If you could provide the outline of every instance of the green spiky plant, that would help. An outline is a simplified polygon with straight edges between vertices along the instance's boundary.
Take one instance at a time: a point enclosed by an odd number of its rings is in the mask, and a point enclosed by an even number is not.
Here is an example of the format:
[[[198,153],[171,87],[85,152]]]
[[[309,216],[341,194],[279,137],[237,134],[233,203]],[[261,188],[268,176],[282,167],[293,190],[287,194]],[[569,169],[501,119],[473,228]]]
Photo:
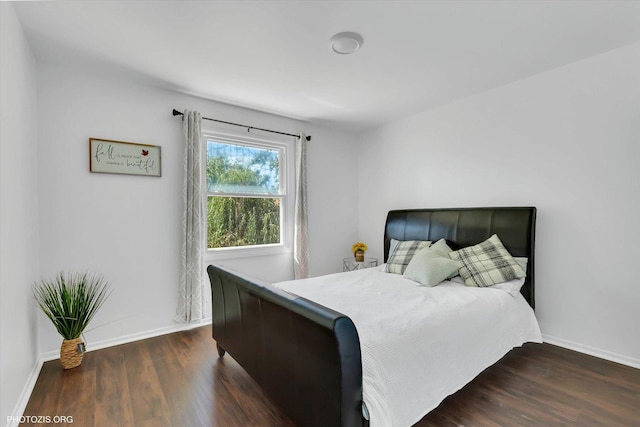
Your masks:
[[[34,285],[33,291],[36,302],[45,314],[52,322],[59,333],[66,340],[78,339],[111,292],[109,283],[100,275],[89,275],[85,272],[68,273],[60,272],[52,279],[42,279]]]

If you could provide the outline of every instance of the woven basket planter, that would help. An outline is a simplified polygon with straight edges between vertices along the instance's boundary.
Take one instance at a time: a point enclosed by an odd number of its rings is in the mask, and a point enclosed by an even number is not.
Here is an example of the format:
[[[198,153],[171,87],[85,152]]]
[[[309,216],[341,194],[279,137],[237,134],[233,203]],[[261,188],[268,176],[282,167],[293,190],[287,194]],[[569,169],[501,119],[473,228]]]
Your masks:
[[[70,340],[63,340],[60,351],[60,360],[64,369],[69,369],[74,368],[80,365],[83,359],[84,353],[79,347],[83,342],[82,338],[77,338]],[[83,348],[83,345],[80,347]]]

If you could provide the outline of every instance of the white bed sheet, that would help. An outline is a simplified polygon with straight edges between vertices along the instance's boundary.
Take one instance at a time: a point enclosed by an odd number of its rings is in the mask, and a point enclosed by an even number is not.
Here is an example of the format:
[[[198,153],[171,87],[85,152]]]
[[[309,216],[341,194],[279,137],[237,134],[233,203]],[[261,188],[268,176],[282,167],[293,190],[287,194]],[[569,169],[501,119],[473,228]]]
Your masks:
[[[400,275],[385,273],[376,268],[335,274],[306,279],[276,283],[276,287],[316,302],[346,315],[352,319],[357,329],[361,345],[363,372],[363,399],[369,411],[371,427],[407,427],[413,425],[434,408],[447,396],[460,389],[486,368],[496,362],[510,350],[527,342],[542,342],[539,327],[533,311],[521,295],[514,296],[503,290],[487,288],[471,288],[458,283],[446,282],[434,288],[422,287]]]

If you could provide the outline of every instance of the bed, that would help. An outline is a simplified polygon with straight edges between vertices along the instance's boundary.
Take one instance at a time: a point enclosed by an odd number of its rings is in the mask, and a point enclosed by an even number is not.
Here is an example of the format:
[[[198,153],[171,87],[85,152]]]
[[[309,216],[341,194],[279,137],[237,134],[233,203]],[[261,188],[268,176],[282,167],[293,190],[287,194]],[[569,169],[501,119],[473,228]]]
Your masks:
[[[494,289],[473,289],[447,282],[427,291],[409,285],[402,276],[371,269],[276,284],[267,284],[216,265],[207,267],[212,289],[213,321],[212,334],[221,357],[227,352],[243,367],[296,424],[307,426],[409,426],[511,349],[527,341],[540,341],[539,330],[533,316],[535,281],[535,227],[536,209],[532,207],[500,207],[496,208],[421,209],[389,211],[384,232],[384,262],[388,259],[392,240],[445,240],[453,250],[480,243],[496,233],[511,255],[527,258],[524,282],[516,295]],[[416,334],[400,327],[433,323],[420,307],[448,305],[453,299],[461,299],[462,306],[440,311],[441,323],[428,333]],[[470,299],[472,295],[479,295],[500,312],[500,320],[477,321],[482,305]],[[367,299],[379,292],[388,307]],[[418,314],[408,320],[399,316],[400,312]],[[380,317],[381,325],[371,324],[371,317]],[[458,354],[468,359],[453,359],[446,354]],[[402,302],[417,307],[410,310],[398,304]],[[426,342],[418,342],[417,335],[425,335]],[[463,330],[465,338],[458,340],[458,332]],[[360,302],[349,306],[344,301]],[[493,334],[477,333],[488,329]]]

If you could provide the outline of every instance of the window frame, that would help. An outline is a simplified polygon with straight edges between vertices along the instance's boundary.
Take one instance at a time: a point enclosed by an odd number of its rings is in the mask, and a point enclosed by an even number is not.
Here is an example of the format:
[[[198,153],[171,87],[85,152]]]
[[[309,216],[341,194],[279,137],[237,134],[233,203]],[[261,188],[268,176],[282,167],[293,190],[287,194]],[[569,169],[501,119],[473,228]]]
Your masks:
[[[277,138],[269,138],[250,136],[232,132],[225,132],[218,130],[202,130],[204,156],[202,168],[203,202],[206,213],[207,209],[209,196],[236,197],[247,197],[247,194],[227,193],[218,193],[208,192],[206,165],[208,155],[207,146],[209,139],[227,143],[244,145],[259,148],[278,150],[280,154],[280,175],[279,180],[280,194],[255,194],[248,197],[280,198],[281,202],[280,223],[280,243],[219,248],[209,248],[207,237],[204,242],[206,260],[216,260],[256,256],[274,255],[293,252],[293,227],[295,186],[294,141]],[[206,223],[207,231],[209,226],[207,219]],[[205,230],[205,236],[209,233]]]

